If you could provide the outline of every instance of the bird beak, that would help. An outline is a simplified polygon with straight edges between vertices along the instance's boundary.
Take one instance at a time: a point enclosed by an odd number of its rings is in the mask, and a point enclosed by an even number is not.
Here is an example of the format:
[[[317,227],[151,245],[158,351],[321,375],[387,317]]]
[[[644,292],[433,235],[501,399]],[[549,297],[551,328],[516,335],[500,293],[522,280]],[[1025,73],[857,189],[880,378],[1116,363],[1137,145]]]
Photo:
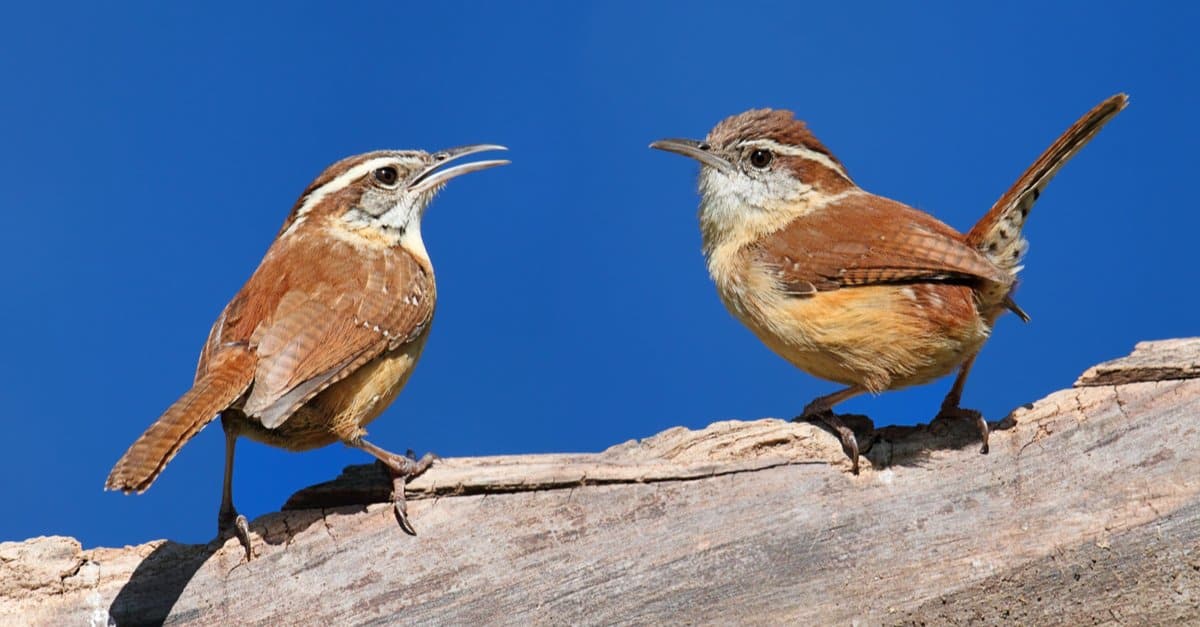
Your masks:
[[[663,139],[650,144],[651,148],[657,149],[678,154],[698,160],[701,164],[709,166],[727,174],[731,173],[734,169],[730,162],[712,153],[710,145],[702,141],[686,139]]]
[[[433,163],[425,169],[418,173],[407,185],[408,190],[415,193],[419,193],[436,187],[453,178],[469,173],[493,167],[509,164],[509,160],[489,160],[464,163],[449,168],[441,169],[447,164],[458,159],[481,152],[501,150],[507,150],[506,146],[487,144],[480,144],[456,147],[433,153]]]

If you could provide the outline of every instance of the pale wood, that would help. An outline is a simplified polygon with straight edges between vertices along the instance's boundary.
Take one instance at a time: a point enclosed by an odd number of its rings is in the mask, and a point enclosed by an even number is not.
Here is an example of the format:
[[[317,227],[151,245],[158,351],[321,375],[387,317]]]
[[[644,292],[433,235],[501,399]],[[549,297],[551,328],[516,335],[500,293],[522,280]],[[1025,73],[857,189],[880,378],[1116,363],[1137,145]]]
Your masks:
[[[991,455],[979,455],[971,424],[883,428],[856,478],[833,436],[816,426],[772,420],[716,423],[699,432],[678,428],[598,453],[446,459],[411,484],[409,509],[418,537],[403,535],[385,503],[330,505],[387,498],[386,477],[373,467],[351,467],[345,480],[296,494],[292,506],[325,505],[267,515],[252,523],[257,559],[247,564],[235,540],[206,546],[157,541],[135,547],[82,550],[74,539],[57,537],[0,544],[0,618],[12,624],[141,624],[167,620],[168,624],[616,623],[881,624],[1158,624],[1200,621],[1200,379],[1180,377],[1200,362],[1200,339],[1142,343],[1128,360],[1143,374],[1105,385],[1099,374],[1015,412],[992,437]]]
[[[1131,355],[1099,364],[1090,368],[1077,380],[1076,385],[1112,385],[1132,382],[1195,378],[1200,378],[1200,338],[1185,338],[1142,342],[1138,343]]]

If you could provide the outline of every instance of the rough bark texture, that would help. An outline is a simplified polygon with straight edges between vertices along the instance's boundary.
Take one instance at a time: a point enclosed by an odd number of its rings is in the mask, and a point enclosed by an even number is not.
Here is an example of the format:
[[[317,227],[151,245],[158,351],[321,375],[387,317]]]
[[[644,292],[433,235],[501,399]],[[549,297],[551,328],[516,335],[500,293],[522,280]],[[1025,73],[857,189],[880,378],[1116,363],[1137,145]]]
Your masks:
[[[449,623],[618,623],[987,624],[1169,624],[1200,621],[1200,339],[1142,343],[1130,357],[1091,368],[1076,385],[1015,411],[992,437],[991,455],[981,456],[970,424],[882,428],[860,476],[853,476],[834,436],[816,426],[772,420],[716,423],[699,432],[676,428],[640,442],[623,443],[599,454],[515,456],[445,460],[410,485],[410,514],[420,536],[404,536],[389,511],[387,478],[374,466],[350,467],[342,479],[296,493],[284,511],[254,521],[256,559],[247,564],[236,540],[200,546],[157,541],[134,547],[83,550],[73,538],[50,537],[0,545],[0,618],[15,624],[106,624]]]

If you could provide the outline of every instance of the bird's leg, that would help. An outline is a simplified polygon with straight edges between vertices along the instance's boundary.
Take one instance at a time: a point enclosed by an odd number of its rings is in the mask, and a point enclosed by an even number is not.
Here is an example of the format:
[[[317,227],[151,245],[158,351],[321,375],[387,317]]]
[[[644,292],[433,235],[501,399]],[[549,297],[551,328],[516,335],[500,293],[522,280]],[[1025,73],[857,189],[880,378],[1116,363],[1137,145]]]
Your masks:
[[[225,533],[232,530],[246,551],[247,562],[253,558],[247,518],[237,512],[232,503],[232,479],[235,447],[238,431],[232,420],[223,412],[221,416],[221,421],[226,440],[225,453],[225,462],[222,499],[218,517],[218,537],[223,537]]]
[[[852,462],[852,474],[859,475],[859,447],[855,434],[832,410],[834,405],[864,392],[864,389],[856,385],[813,400],[804,409],[801,415],[795,420],[819,420],[833,430],[839,435],[844,451],[850,458]]]
[[[408,519],[405,495],[405,486],[409,478],[415,477],[425,472],[438,456],[433,453],[427,453],[418,461],[411,450],[404,457],[379,448],[359,436],[347,442],[347,444],[370,453],[388,468],[392,475],[393,483],[393,496],[394,514],[403,531],[411,535],[417,535]]]
[[[967,419],[975,422],[982,440],[980,454],[987,454],[989,450],[989,427],[981,412],[971,409],[965,409],[960,407],[963,388],[977,354],[968,358],[962,365],[951,389],[943,401],[939,413],[934,419]]]

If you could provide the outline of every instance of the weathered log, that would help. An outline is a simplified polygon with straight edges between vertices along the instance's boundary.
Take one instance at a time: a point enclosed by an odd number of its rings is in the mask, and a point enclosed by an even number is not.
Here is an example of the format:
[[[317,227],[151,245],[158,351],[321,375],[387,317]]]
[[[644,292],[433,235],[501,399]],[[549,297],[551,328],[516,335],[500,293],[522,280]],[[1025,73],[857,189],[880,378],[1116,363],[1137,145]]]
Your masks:
[[[53,537],[0,544],[0,618],[16,624],[168,624],[387,623],[798,623],[807,624],[1152,623],[1200,622],[1200,339],[1140,343],[1132,356],[1091,368],[1073,387],[1015,411],[992,437],[991,454],[980,456],[972,425],[956,423],[881,428],[860,476],[854,477],[835,437],[817,426],[773,420],[716,423],[699,432],[678,428],[596,454],[506,456],[444,460],[410,484],[409,512],[420,535],[406,537],[391,517],[386,476],[376,466],[349,467],[342,478],[295,494],[285,510],[253,521],[256,558],[247,564],[236,540],[199,546],[157,541],[134,547],[83,549],[73,538]]]

